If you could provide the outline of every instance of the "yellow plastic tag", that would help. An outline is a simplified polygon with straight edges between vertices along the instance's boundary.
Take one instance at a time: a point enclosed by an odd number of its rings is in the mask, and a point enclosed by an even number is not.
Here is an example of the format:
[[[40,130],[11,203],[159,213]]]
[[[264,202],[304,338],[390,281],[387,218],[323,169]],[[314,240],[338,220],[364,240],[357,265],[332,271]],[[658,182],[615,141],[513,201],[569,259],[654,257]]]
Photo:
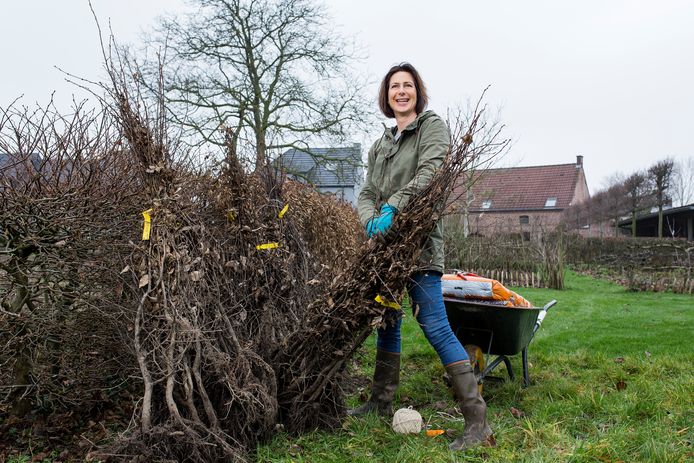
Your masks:
[[[153,210],[151,208],[147,210],[142,212],[142,214],[144,218],[144,223],[142,236],[142,240],[148,240],[150,239],[151,227],[151,214]]]
[[[279,243],[275,242],[270,242],[272,243],[268,243],[257,245],[256,248],[258,250],[264,250],[277,248],[279,247]]]
[[[278,216],[281,220],[285,214],[288,210],[289,206],[287,203],[279,213]]]
[[[384,298],[380,295],[375,296],[375,301],[386,307],[392,308],[397,310],[401,308],[401,307],[398,303],[390,301]]]

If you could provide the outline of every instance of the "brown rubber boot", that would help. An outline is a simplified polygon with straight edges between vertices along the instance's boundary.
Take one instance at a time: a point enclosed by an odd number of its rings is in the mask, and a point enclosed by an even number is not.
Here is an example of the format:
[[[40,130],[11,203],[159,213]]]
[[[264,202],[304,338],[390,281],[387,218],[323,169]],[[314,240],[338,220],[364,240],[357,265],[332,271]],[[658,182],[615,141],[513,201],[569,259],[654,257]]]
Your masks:
[[[479,392],[476,378],[470,364],[466,362],[446,366],[447,371],[451,378],[454,392],[465,421],[464,433],[448,446],[452,450],[462,450],[479,445],[494,446],[493,433],[486,420],[486,404]]]
[[[371,395],[368,401],[356,409],[352,409],[347,411],[348,416],[359,416],[374,411],[381,415],[389,416],[393,414],[392,409],[392,404],[399,381],[400,365],[400,353],[392,353],[380,350],[376,351],[376,362],[372,384]]]

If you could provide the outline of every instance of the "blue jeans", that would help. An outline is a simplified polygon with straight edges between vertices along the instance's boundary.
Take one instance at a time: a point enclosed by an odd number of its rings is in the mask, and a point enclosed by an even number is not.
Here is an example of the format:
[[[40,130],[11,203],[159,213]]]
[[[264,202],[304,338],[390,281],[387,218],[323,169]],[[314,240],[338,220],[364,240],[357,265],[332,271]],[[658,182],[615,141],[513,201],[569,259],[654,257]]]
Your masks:
[[[444,366],[461,361],[469,360],[467,353],[454,334],[449,324],[443,300],[441,285],[441,274],[433,271],[427,272],[415,272],[408,287],[408,291],[413,312],[429,343],[434,347]],[[401,350],[401,318],[398,319],[395,325],[389,324],[384,328],[379,328],[377,332],[377,349],[398,354]]]

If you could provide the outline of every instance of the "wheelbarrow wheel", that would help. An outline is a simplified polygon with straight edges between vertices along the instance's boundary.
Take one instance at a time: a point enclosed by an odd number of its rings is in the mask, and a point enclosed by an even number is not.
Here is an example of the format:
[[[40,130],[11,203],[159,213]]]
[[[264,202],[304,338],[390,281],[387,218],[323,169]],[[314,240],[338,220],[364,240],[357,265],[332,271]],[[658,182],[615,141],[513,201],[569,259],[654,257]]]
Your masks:
[[[478,382],[478,389],[481,396],[483,392],[483,383],[480,382],[482,373],[484,371],[485,365],[484,354],[479,346],[471,344],[464,346],[469,358],[476,378]]]

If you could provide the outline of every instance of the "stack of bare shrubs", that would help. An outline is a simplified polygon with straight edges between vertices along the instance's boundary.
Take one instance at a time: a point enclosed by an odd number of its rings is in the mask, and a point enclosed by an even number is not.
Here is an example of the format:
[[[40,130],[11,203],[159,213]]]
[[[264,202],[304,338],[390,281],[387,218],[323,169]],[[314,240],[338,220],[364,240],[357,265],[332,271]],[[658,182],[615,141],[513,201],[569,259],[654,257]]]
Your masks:
[[[106,114],[77,133],[87,134],[95,127],[115,127],[115,135],[103,142],[70,147],[61,159],[51,145],[41,152],[56,173],[46,181],[60,193],[55,201],[51,188],[32,189],[31,204],[22,206],[22,185],[6,183],[2,221],[4,246],[10,250],[3,268],[14,280],[3,291],[3,317],[15,324],[3,340],[16,349],[2,360],[7,363],[31,356],[29,385],[11,388],[22,399],[45,386],[37,374],[44,330],[62,329],[61,344],[82,355],[97,350],[110,361],[125,358],[124,366],[115,372],[122,380],[135,373],[139,392],[132,428],[98,453],[104,458],[139,460],[245,461],[254,447],[282,427],[293,432],[337,424],[345,409],[339,379],[347,361],[375,327],[400,314],[376,299],[399,300],[417,263],[417,257],[434,224],[443,216],[448,195],[461,172],[478,156],[501,151],[508,145],[480,121],[480,107],[469,120],[453,128],[455,142],[442,168],[428,186],[414,193],[387,235],[363,243],[361,227],[352,208],[287,181],[270,165],[249,174],[237,159],[233,133],[227,133],[227,149],[220,165],[198,165],[168,132],[161,93],[148,100],[129,80],[135,73],[126,62],[107,62],[111,83],[104,87],[110,98]],[[68,382],[81,375],[86,362],[64,369]],[[103,391],[107,369],[98,369],[99,387]],[[89,333],[72,328],[86,319]],[[23,355],[21,346],[28,342],[34,349]],[[25,257],[22,253],[31,246],[39,246]],[[33,322],[38,307],[44,317]],[[75,134],[68,124],[65,134]]]

